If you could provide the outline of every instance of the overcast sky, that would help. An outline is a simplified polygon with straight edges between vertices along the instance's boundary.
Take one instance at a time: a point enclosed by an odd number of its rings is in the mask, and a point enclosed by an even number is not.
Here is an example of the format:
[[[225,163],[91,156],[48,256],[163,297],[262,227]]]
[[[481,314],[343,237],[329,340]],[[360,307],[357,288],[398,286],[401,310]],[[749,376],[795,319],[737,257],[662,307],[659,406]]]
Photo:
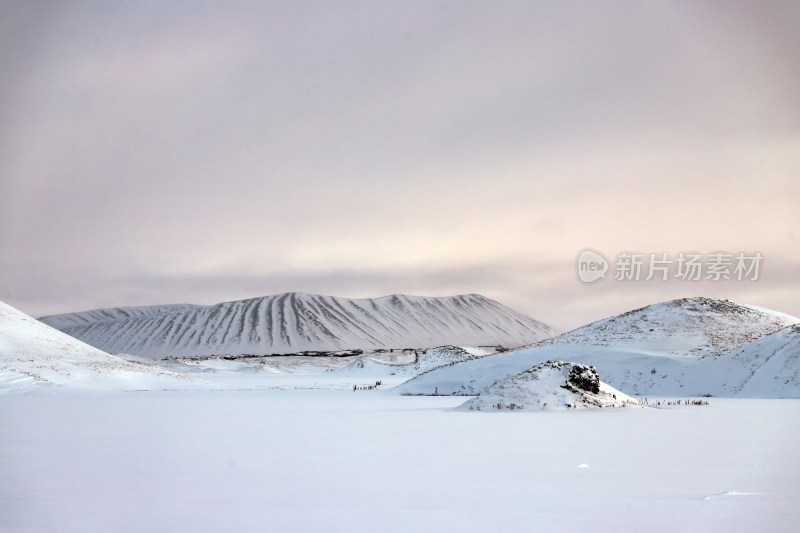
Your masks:
[[[12,2],[0,0],[0,299],[36,316],[108,306],[187,302],[203,304],[291,291],[362,297],[399,293],[430,295],[481,293],[562,329],[659,301],[695,295],[722,297],[800,315],[800,241],[800,2],[433,2]],[[589,246],[613,260],[619,252],[762,252],[764,259],[758,281],[616,281],[609,278],[588,286],[577,281],[576,254]]]

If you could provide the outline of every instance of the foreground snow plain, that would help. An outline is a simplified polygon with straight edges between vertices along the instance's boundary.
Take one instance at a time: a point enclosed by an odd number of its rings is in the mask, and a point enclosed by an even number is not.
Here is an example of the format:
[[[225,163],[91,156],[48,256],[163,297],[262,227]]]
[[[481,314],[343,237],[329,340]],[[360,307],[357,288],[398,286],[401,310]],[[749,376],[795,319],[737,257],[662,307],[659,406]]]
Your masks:
[[[708,406],[539,412],[468,413],[452,411],[468,397],[404,397],[392,391],[300,390],[134,392],[44,392],[0,395],[0,531],[150,531],[726,531],[796,531],[800,520],[800,447],[800,400],[712,399]]]

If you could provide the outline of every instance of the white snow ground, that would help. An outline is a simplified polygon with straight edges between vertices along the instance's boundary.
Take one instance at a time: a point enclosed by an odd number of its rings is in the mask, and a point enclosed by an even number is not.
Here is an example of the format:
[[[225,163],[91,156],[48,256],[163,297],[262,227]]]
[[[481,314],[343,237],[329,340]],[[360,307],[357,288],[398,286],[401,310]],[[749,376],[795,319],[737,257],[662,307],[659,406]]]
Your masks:
[[[340,532],[631,531],[795,532],[800,521],[800,494],[797,483],[800,467],[800,400],[711,399],[711,405],[657,409],[639,408],[496,414],[451,412],[465,398],[400,396],[380,391],[297,391],[213,392],[183,392],[16,394],[0,398],[0,532],[21,532],[323,531]]]
[[[542,340],[558,333],[553,328],[482,296],[474,294],[446,297],[429,297],[394,295],[372,299],[352,299],[301,293],[288,293],[208,306],[182,305],[112,308],[42,317],[41,321],[106,352],[134,354],[152,358],[217,355],[263,355],[296,353],[306,351],[325,351],[427,348],[448,344],[472,346],[493,346],[518,347]]]

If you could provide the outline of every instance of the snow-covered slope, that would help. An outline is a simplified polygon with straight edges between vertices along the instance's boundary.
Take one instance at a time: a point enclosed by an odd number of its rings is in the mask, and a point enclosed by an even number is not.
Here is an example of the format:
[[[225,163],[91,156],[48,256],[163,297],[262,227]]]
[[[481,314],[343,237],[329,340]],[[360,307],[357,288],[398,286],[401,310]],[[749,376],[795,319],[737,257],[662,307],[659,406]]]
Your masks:
[[[600,381],[596,367],[562,361],[548,361],[513,376],[498,381],[481,391],[479,396],[464,403],[458,410],[529,410],[540,410],[615,407],[624,407],[628,405],[640,405],[638,401]]]
[[[153,366],[133,363],[108,354],[48,326],[0,301],[0,390],[18,390],[40,385],[96,386],[102,388],[139,388],[145,386],[164,386],[186,382],[187,378]]]
[[[434,369],[455,364],[466,361],[475,359],[479,357],[464,348],[450,345],[428,349],[418,356],[415,362],[404,366],[397,373],[401,375],[407,375],[409,378]]]
[[[647,353],[699,356],[713,356],[728,352],[760,337],[790,325],[800,323],[800,319],[779,312],[729,301],[700,297],[673,300],[651,305],[592,323],[554,338],[544,344],[586,344]]]
[[[796,318],[767,310],[701,298],[659,304],[600,321],[550,340],[517,350],[457,364],[425,373],[400,386],[398,391],[405,394],[442,394],[473,395],[495,382],[512,376],[545,361],[559,359],[594,365],[610,385],[633,394],[661,396],[697,396],[702,395],[774,398],[800,398],[800,356],[797,349],[797,327],[785,325],[800,323]],[[756,341],[745,343],[760,332],[764,332]],[[708,308],[708,314],[703,317],[702,308]]]
[[[336,371],[339,375],[350,374],[357,376],[372,376],[376,378],[387,378],[391,376],[397,378],[389,380],[394,384],[398,384],[420,374],[439,368],[478,358],[483,355],[475,355],[464,348],[448,345],[428,349],[416,354],[410,362],[391,362],[373,355],[366,355]]]
[[[743,347],[724,355],[724,359],[730,360],[730,373],[725,380],[730,394],[747,397],[800,397],[800,325],[794,325],[762,337]]]
[[[283,294],[208,306],[178,305],[105,309],[45,317],[41,321],[91,345],[111,353],[128,353],[154,358],[174,356],[196,356],[234,354],[268,355],[311,351],[368,350],[398,348],[428,348],[448,344],[473,346],[492,345],[515,347],[533,343],[554,335],[555,329],[482,296],[473,294],[449,297],[424,297],[396,295],[373,299],[352,299],[296,293]]]

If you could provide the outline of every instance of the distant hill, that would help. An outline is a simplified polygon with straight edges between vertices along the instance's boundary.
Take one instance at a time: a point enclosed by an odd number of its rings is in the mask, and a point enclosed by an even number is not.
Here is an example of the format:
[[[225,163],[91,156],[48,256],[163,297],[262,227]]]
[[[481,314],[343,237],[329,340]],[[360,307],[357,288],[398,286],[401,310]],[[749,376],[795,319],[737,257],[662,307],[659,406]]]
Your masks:
[[[554,344],[587,344],[647,352],[697,356],[712,356],[722,354],[756,339],[790,325],[800,322],[798,318],[771,310],[725,300],[702,297],[693,297],[662,302],[597,321],[553,338],[548,342]]]
[[[444,345],[517,347],[541,341],[558,333],[552,327],[477,294],[443,297],[428,297],[395,295],[372,299],[354,299],[298,293],[276,295],[206,306],[180,304],[143,307],[122,307],[42,317],[42,322],[107,352],[135,354],[151,358],[248,354],[255,355],[287,354],[308,351],[325,351],[428,348]]]

